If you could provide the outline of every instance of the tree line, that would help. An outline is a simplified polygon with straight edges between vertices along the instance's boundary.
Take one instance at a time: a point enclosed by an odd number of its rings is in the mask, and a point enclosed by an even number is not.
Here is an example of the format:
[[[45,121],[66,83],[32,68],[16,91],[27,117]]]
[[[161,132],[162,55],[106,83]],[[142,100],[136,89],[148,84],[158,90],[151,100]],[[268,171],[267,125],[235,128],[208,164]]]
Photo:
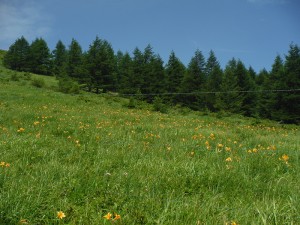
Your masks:
[[[150,44],[143,51],[136,47],[131,53],[119,51],[115,53],[110,43],[98,37],[94,40],[87,51],[83,51],[79,43],[73,38],[68,48],[59,40],[54,50],[50,51],[45,40],[41,38],[35,39],[31,44],[22,36],[11,45],[4,58],[4,65],[8,68],[19,71],[26,71],[39,74],[55,76],[62,82],[67,82],[71,79],[84,86],[87,91],[99,93],[111,91],[127,96],[134,96],[152,103],[156,97],[171,105],[181,105],[196,110],[208,110],[214,112],[221,111],[255,117],[266,118],[285,122],[300,123],[300,50],[297,44],[291,44],[288,52],[284,59],[277,55],[270,71],[263,69],[257,74],[251,66],[247,69],[241,60],[233,58],[228,62],[224,69],[222,69],[213,51],[210,51],[207,60],[200,50],[196,51],[186,67],[172,50],[166,65],[160,56],[154,52]]]

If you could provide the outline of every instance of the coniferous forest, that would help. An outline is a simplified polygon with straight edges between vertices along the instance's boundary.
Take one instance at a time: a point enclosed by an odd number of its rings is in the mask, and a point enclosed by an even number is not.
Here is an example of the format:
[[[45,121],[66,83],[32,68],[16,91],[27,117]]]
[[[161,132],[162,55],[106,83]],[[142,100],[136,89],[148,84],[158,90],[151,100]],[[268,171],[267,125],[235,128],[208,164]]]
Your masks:
[[[29,72],[57,77],[59,84],[64,92],[70,92],[74,83],[78,83],[80,88],[87,91],[98,93],[113,92],[126,97],[142,99],[148,102],[159,101],[171,105],[180,105],[195,110],[204,111],[233,113],[251,117],[271,119],[287,123],[300,123],[300,49],[298,45],[291,44],[284,58],[278,55],[274,59],[271,71],[263,69],[256,73],[252,67],[246,68],[241,60],[232,58],[223,69],[212,50],[206,60],[200,50],[196,50],[188,65],[184,65],[176,55],[174,51],[171,52],[168,60],[165,64],[161,57],[153,51],[150,44],[143,49],[135,48],[132,53],[119,51],[115,52],[109,42],[98,37],[91,43],[87,51],[83,51],[81,45],[74,38],[68,47],[61,41],[57,42],[55,49],[51,51],[43,38],[37,38],[31,44],[22,36],[11,45],[4,58],[4,65],[9,69]]]

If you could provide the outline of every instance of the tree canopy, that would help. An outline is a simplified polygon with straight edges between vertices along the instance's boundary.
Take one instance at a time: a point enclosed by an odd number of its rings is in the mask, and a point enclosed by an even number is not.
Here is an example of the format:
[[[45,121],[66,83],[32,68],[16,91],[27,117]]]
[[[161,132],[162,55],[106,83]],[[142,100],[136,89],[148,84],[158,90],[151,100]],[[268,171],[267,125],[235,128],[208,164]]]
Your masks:
[[[300,123],[300,50],[297,44],[291,44],[288,52],[284,59],[277,55],[270,71],[262,70],[256,73],[252,67],[246,68],[241,60],[232,58],[222,70],[214,51],[210,51],[206,60],[201,51],[197,49],[186,67],[172,50],[168,60],[165,64],[161,57],[153,51],[153,47],[149,43],[143,51],[136,47],[132,53],[119,51],[115,52],[109,41],[96,37],[87,51],[83,51],[79,43],[74,38],[68,47],[61,41],[57,42],[54,50],[51,53],[45,40],[41,38],[35,39],[30,45],[23,35],[15,41],[9,48],[3,60],[5,66],[13,70],[30,72],[47,75],[53,75],[60,79],[72,79],[86,87],[88,91],[99,93],[110,91],[125,95],[137,96],[149,102],[158,101],[165,104],[174,105],[178,104],[196,110],[209,110],[214,112],[223,111],[231,113],[237,113],[247,116],[266,118],[285,122]]]

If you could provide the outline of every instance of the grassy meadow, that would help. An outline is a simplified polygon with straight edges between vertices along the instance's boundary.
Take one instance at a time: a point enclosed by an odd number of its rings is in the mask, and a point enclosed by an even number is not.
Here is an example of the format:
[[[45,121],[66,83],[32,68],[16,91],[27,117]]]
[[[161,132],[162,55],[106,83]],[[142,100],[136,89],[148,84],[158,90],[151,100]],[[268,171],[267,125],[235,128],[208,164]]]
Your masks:
[[[226,116],[192,112],[184,109],[170,109],[166,115],[155,111],[148,105],[130,109],[126,106],[128,100],[112,96],[83,93],[76,95],[68,95],[55,91],[56,82],[55,78],[11,71],[0,66],[0,225],[25,224],[72,224],[76,225],[117,224],[135,225],[140,224],[183,225],[218,224],[222,225],[245,224],[300,224],[300,135],[299,126],[282,124],[237,116]],[[32,81],[38,77],[46,82],[41,88],[32,85]]]

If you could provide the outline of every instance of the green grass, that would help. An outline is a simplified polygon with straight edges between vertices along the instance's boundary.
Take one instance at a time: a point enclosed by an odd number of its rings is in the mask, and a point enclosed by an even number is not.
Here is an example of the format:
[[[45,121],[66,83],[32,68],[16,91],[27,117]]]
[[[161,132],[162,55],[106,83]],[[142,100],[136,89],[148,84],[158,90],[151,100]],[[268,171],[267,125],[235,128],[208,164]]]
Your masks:
[[[125,106],[128,100],[110,96],[82,93],[78,95],[68,95],[54,91],[57,82],[54,78],[40,76],[46,83],[45,87],[39,88],[32,85],[32,79],[38,75],[28,76],[0,67],[0,162],[4,162],[0,168],[0,224],[96,224],[176,224],[180,225],[205,224],[300,224],[299,164],[299,126],[287,125],[280,125],[271,121],[263,121],[237,116],[223,117],[177,109],[170,109],[168,114],[162,114],[151,110],[151,106],[129,109]],[[108,212],[120,214],[121,219],[116,221],[106,221],[104,217]],[[57,218],[57,211],[63,211],[66,217],[61,220]],[[11,79],[12,73],[19,77],[16,82]]]

